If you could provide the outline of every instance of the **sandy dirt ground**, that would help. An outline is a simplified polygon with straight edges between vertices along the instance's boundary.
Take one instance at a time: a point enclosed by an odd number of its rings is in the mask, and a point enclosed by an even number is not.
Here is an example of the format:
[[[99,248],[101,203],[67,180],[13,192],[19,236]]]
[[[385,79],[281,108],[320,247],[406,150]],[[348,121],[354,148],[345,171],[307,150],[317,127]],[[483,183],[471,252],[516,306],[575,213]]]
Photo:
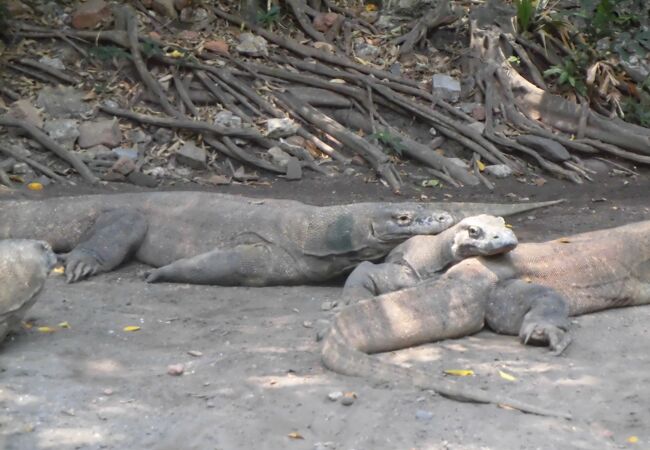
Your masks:
[[[131,264],[117,271],[69,286],[58,276],[49,280],[44,294],[28,315],[35,327],[21,331],[0,346],[0,449],[342,449],[553,449],[650,448],[650,306],[622,309],[574,318],[574,342],[562,357],[553,357],[543,348],[522,346],[516,338],[487,332],[382,355],[388,361],[417,366],[440,378],[444,369],[472,369],[475,374],[456,381],[572,413],[574,421],[529,415],[496,407],[456,402],[407,386],[381,385],[328,372],[320,363],[316,332],[336,311],[323,311],[322,303],[337,300],[341,285],[258,288],[229,288],[166,284],[146,285],[140,278],[145,265]],[[510,220],[521,240],[541,240],[650,218],[650,176],[634,179],[605,176],[583,187],[551,179],[543,187],[513,181],[501,182],[491,195],[480,189],[408,190],[400,199],[417,198],[423,194],[438,200],[513,201],[509,193],[535,201],[567,197],[567,204],[518,216]],[[259,197],[270,196],[292,198],[318,204],[365,200],[401,200],[381,186],[339,178],[273,183],[273,187],[231,187],[220,190]],[[355,392],[357,399],[350,407],[327,398],[330,392]],[[56,326],[65,321],[71,327],[51,333],[38,332],[37,326]],[[168,365],[183,364],[183,376],[168,375]],[[140,326],[140,331],[124,332],[126,326]],[[503,379],[500,372],[512,375],[515,381]]]

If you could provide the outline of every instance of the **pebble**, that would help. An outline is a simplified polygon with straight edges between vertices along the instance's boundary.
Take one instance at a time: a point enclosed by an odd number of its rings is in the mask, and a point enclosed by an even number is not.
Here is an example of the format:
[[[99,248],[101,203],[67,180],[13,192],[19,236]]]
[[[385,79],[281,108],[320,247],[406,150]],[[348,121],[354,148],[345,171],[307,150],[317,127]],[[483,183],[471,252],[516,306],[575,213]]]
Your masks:
[[[190,356],[196,357],[200,357],[203,356],[203,353],[199,351],[195,350],[191,350],[187,352]]]
[[[321,310],[326,311],[332,310],[332,309],[338,305],[338,302],[336,301],[326,301],[321,304]]]
[[[341,399],[341,404],[345,406],[349,406],[353,404],[356,401],[357,397],[356,393],[352,392],[346,392]]]
[[[332,391],[334,392],[330,392],[327,396],[329,400],[335,402],[339,400],[344,396],[343,392],[339,391]]]
[[[433,413],[429,411],[423,410],[417,410],[415,414],[416,419],[422,421],[428,421],[432,419],[433,417]]]
[[[184,372],[184,365],[179,363],[180,364],[173,364],[168,366],[167,369],[167,374],[173,376],[179,376],[183,374]]]

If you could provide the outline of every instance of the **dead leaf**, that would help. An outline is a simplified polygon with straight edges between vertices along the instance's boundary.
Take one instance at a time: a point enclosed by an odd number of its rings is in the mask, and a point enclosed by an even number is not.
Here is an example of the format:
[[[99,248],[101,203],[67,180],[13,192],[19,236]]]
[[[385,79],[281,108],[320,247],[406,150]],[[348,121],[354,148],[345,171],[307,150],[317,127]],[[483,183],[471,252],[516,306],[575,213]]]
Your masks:
[[[479,171],[483,172],[484,171],[486,166],[485,165],[482,161],[478,160],[477,159],[476,163],[479,170]]]
[[[569,238],[565,237],[563,237],[558,239],[558,242],[563,243],[569,243],[571,242]]]
[[[640,439],[636,436],[631,436],[626,439],[626,441],[629,443],[637,443],[639,440]]]
[[[43,186],[44,187],[41,183],[37,182],[32,182],[27,185],[28,190],[29,189],[35,191],[39,191],[43,190]]]
[[[304,437],[299,433],[294,431],[294,432],[289,433],[288,436],[291,439],[300,440],[304,440]]]
[[[513,382],[517,380],[517,378],[510,374],[506,372],[500,370],[499,373],[500,377],[505,380],[509,381],[513,381]]]
[[[58,266],[53,269],[52,270],[53,273],[60,275],[64,274],[65,270],[64,266]]]
[[[38,331],[42,333],[53,333],[57,330],[55,328],[47,326],[41,326],[37,328]]]
[[[70,327],[69,323],[67,321],[63,321],[58,324],[58,327],[66,329],[69,329]]]
[[[122,329],[126,332],[132,332],[140,330],[142,328],[139,326],[126,326]]]
[[[444,373],[448,375],[459,376],[471,376],[475,375],[473,370],[465,369],[446,369],[445,368]]]

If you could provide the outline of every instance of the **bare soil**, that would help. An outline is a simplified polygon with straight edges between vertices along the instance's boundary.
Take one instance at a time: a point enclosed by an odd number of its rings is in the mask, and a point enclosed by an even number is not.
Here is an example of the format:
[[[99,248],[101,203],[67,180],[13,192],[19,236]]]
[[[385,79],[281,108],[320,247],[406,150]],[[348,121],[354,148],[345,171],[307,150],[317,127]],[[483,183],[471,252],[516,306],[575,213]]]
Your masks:
[[[562,357],[553,357],[543,348],[522,346],[516,338],[485,331],[464,339],[444,341],[381,356],[390,361],[422,367],[439,377],[444,369],[472,369],[476,374],[457,381],[573,413],[574,421],[528,415],[487,405],[460,403],[409,387],[371,384],[368,380],[337,375],[322,368],[315,332],[334,312],[320,309],[323,302],[337,300],[341,285],[258,288],[230,288],[166,284],[146,285],[141,279],[142,265],[131,264],[117,271],[69,286],[59,277],[52,278],[29,316],[35,327],[17,333],[0,347],[0,448],[17,449],[357,449],[551,449],[650,448],[650,307],[621,309],[575,318],[574,342]],[[395,197],[384,187],[355,178],[310,176],[299,182],[272,181],[272,186],[231,186],[219,190],[259,197],[284,197],[319,204],[415,198],[461,201],[516,201],[507,193],[537,201],[566,197],[566,204],[510,219],[521,240],[541,240],[650,218],[650,179],[647,172],[638,178],[601,176],[593,183],[580,186],[550,178],[542,187],[512,180],[500,181],[492,194],[479,187],[464,190],[407,188],[402,197]],[[329,392],[356,392],[357,399],[350,407],[327,399]],[[71,327],[51,333],[38,332],[37,326],[56,326],[67,321]],[[168,375],[168,365],[183,364],[183,376]],[[65,194],[65,190],[53,188],[39,195]],[[499,371],[515,376],[514,382],[502,378]],[[140,331],[126,332],[124,326],[140,326]],[[108,186],[101,191],[122,189]]]

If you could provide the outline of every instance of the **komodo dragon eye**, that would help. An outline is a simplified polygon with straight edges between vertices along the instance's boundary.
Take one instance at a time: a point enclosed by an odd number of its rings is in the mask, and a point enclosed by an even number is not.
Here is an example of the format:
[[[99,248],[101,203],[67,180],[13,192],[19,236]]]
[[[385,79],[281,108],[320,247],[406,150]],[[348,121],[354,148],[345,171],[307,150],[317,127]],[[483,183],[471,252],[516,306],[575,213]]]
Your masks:
[[[394,215],[394,218],[398,225],[405,226],[405,225],[409,225],[412,221],[412,216],[408,214],[404,213],[402,213]]]
[[[481,233],[481,229],[478,227],[474,226],[470,226],[469,228],[468,226],[468,235],[473,238],[477,238],[480,237]]]

